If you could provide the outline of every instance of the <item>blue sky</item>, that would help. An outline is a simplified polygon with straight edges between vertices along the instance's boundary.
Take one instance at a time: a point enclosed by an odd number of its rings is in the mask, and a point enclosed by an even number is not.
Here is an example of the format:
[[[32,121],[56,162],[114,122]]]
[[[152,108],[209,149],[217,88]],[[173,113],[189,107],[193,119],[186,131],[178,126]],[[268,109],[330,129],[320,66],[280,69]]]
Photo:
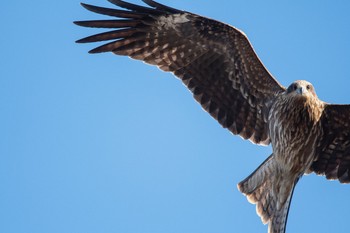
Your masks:
[[[271,152],[271,148],[257,146],[232,135],[201,109],[184,86],[170,74],[162,72],[156,68],[124,57],[118,57],[111,54],[93,55],[86,54],[94,45],[78,45],[73,41],[100,31],[78,27],[71,23],[75,20],[104,18],[82,9],[78,1],[48,1],[38,0],[32,3],[26,2],[6,1],[1,4],[0,15],[2,21],[0,85],[0,185],[0,232],[13,233],[60,233],[64,232],[85,233],[99,232],[112,233],[197,233],[268,232],[256,214],[255,209],[237,189],[236,184],[250,174]],[[252,0],[223,1],[164,1],[162,3],[223,21],[241,29],[246,33],[262,61],[276,78],[285,86],[297,79],[305,79],[313,83],[320,99],[336,103],[350,103],[349,87],[350,83],[350,26],[350,1],[292,1],[288,3]],[[348,232],[348,226],[350,185],[343,185],[312,174],[303,178],[296,187],[290,211],[287,232]],[[86,3],[109,7],[113,6],[105,0],[90,0]]]

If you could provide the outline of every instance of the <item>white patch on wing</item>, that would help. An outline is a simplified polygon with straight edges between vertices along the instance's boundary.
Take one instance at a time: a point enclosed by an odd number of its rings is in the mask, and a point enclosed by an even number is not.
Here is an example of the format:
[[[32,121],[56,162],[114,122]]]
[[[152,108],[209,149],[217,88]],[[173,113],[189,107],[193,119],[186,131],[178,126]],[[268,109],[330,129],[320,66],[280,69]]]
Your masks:
[[[158,25],[167,29],[171,28],[175,29],[177,25],[178,24],[185,23],[191,21],[187,18],[188,14],[186,13],[182,14],[178,14],[161,16],[158,19]]]

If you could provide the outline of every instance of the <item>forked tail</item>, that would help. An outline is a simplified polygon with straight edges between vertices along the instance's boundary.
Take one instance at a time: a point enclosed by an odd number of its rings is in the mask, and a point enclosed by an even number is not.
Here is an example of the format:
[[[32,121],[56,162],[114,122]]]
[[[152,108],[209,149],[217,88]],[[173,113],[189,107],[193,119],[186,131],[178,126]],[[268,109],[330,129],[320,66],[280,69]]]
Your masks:
[[[298,179],[282,172],[279,164],[277,163],[272,153],[272,155],[268,158],[249,176],[238,184],[238,188],[243,194],[247,196],[248,201],[256,205],[257,214],[261,217],[263,223],[268,224],[268,233],[283,233],[285,232],[288,213],[291,200],[295,184],[297,183]]]

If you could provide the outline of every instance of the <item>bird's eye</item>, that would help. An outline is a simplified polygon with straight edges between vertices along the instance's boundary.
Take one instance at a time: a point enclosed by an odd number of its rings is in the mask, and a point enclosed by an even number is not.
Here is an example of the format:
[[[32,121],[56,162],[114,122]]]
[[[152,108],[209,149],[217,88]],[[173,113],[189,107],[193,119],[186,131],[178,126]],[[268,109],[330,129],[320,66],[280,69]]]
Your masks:
[[[306,86],[307,90],[310,90],[312,88],[310,87],[312,86],[308,85]]]
[[[297,90],[297,85],[295,83],[293,86],[294,91],[295,90]]]

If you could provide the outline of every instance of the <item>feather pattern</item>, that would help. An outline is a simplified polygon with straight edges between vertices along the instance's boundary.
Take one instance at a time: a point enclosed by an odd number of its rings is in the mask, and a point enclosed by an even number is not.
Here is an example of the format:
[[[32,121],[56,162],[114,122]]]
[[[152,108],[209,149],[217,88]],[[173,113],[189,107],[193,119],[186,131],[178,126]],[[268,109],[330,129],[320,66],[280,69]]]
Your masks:
[[[172,72],[181,79],[204,109],[210,113],[223,127],[227,128],[233,133],[258,144],[268,145],[270,141],[267,124],[267,117],[270,105],[276,95],[286,90],[270,74],[265,68],[255,53],[247,38],[242,32],[235,28],[217,21],[165,6],[150,0],[144,0],[151,8],[141,6],[117,0],[110,0],[113,4],[131,11],[112,9],[83,4],[85,8],[96,13],[118,17],[117,20],[76,21],[75,23],[81,26],[88,27],[115,28],[115,30],[87,37],[76,42],[83,43],[114,40],[92,50],[89,53],[113,52],[118,55],[125,55],[157,66],[162,70]]]
[[[281,176],[280,170],[283,169],[272,154],[248,177],[238,184],[238,188],[242,193],[246,195],[249,202],[256,205],[256,211],[264,224],[269,224],[268,229],[268,233],[281,233],[285,232],[288,214],[294,188],[299,178],[291,179],[287,176]]]
[[[156,66],[164,71],[171,72],[180,79],[191,92],[198,103],[225,128],[236,134],[257,144],[266,145],[272,143],[273,154],[255,171],[238,185],[239,190],[246,195],[250,202],[256,204],[257,213],[265,224],[269,224],[268,233],[284,233],[290,204],[295,186],[301,176],[308,171],[321,175],[325,175],[327,179],[337,179],[342,183],[350,183],[350,105],[331,105],[319,100],[311,84],[302,80],[295,81],[286,89],[276,81],[262,64],[244,33],[229,25],[188,12],[172,8],[150,0],[143,0],[149,7],[136,5],[120,0],[108,0],[123,9],[114,9],[82,4],[89,11],[118,18],[110,20],[77,21],[76,24],[84,27],[109,28],[113,30],[86,37],[77,41],[78,43],[107,42],[89,52],[91,53],[112,52],[117,55],[124,55]]]
[[[320,121],[322,130],[321,138],[320,136],[316,150],[316,158],[310,168],[310,171],[314,171],[316,174],[325,175],[327,179],[337,179],[342,183],[350,183],[350,109],[350,105],[337,105],[327,104],[324,110]]]

